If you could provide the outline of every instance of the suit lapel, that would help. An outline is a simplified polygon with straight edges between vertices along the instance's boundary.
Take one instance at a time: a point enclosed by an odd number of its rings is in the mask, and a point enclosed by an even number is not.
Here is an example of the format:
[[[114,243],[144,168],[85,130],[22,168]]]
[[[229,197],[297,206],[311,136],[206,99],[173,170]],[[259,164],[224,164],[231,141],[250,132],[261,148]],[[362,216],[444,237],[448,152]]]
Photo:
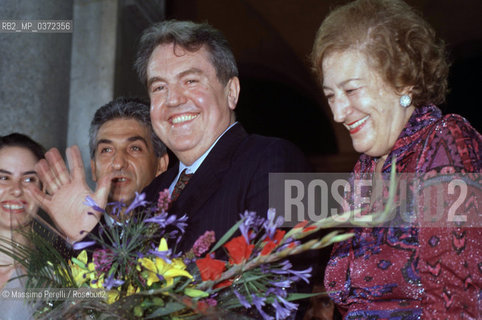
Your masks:
[[[166,173],[161,175],[160,186],[161,187],[164,189],[169,187],[174,179],[175,179],[179,171],[179,162],[177,162],[174,166],[169,169]],[[163,190],[158,190],[161,191]]]
[[[170,186],[171,182],[173,181],[177,174],[179,169],[179,163],[178,163],[172,167],[153,180],[153,182],[142,191],[146,193],[146,200],[151,201],[149,202],[158,203],[159,193]]]
[[[229,131],[225,133],[213,148],[191,179],[188,184],[172,207],[174,210],[180,214],[186,213],[189,217],[195,216],[204,203],[218,190],[222,183],[225,174],[231,166],[232,157],[244,139],[248,136],[246,132],[240,124],[235,124]]]

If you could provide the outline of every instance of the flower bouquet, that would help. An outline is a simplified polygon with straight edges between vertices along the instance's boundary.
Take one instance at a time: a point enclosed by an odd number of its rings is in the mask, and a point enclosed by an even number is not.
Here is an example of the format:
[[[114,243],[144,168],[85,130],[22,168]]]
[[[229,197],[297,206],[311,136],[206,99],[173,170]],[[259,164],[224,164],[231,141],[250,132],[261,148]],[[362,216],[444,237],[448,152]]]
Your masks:
[[[93,290],[99,290],[104,294],[98,299],[42,299],[36,302],[36,317],[43,319],[82,319],[86,317],[97,319],[125,318],[130,319],[220,319],[227,318],[246,319],[285,319],[295,312],[297,305],[294,301],[310,297],[315,294],[297,293],[293,286],[299,281],[309,281],[311,269],[294,270],[288,258],[293,255],[309,250],[319,249],[350,238],[353,234],[333,231],[320,238],[307,237],[320,230],[335,227],[360,212],[349,211],[335,218],[331,217],[314,222],[305,221],[288,230],[280,229],[284,219],[275,216],[274,210],[268,210],[266,218],[260,217],[253,212],[246,212],[240,215],[240,220],[217,241],[214,232],[208,230],[195,242],[191,250],[183,253],[176,249],[188,223],[186,216],[178,217],[167,212],[170,200],[169,194],[167,190],[161,192],[158,203],[153,206],[146,202],[143,194],[137,194],[130,207],[118,202],[108,204],[109,215],[89,197],[85,201],[91,208],[104,214],[104,221],[99,223],[98,230],[73,246],[80,254],[67,260],[54,248],[53,244],[35,233],[26,234],[34,247],[11,242],[0,246],[0,251],[10,255],[26,269],[26,288],[65,288]],[[383,211],[372,214],[378,222],[384,221],[392,212],[396,187],[395,169],[391,173],[388,201]]]
[[[73,244],[79,254],[67,260],[57,252],[51,243],[34,233],[27,235],[35,247],[16,245],[10,253],[26,270],[26,289],[45,288],[73,288],[98,291],[104,294],[96,299],[42,299],[36,302],[36,317],[46,319],[91,317],[100,319],[115,318],[163,319],[232,318],[233,313],[238,318],[285,319],[297,309],[297,304],[292,301],[313,296],[294,292],[294,284],[299,281],[309,282],[311,268],[295,271],[287,257],[311,249],[318,249],[349,238],[351,234],[330,233],[321,238],[302,242],[303,238],[323,228],[331,228],[337,225],[336,221],[329,218],[313,223],[303,222],[289,230],[281,230],[283,220],[270,209],[265,219],[252,212],[246,212],[240,215],[240,220],[217,241],[214,232],[208,230],[195,242],[191,251],[182,253],[176,250],[188,223],[186,216],[178,217],[167,212],[170,199],[167,191],[162,191],[157,205],[151,206],[144,199],[144,194],[137,194],[135,199],[129,207],[121,203],[110,203],[108,207],[109,215],[89,198],[85,201],[92,209],[104,213],[104,221],[99,223],[97,232],[90,233],[84,241]]]

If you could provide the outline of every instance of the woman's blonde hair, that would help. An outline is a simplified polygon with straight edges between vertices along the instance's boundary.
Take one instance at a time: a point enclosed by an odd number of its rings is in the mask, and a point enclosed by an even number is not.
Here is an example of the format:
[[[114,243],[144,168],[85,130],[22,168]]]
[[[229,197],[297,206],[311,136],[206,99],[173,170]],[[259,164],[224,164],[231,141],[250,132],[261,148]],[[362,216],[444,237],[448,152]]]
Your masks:
[[[376,69],[381,75],[396,91],[401,92],[404,87],[412,87],[412,104],[418,107],[431,103],[439,104],[445,101],[449,65],[447,60],[444,42],[436,37],[434,29],[412,8],[400,0],[357,0],[333,10],[325,19],[317,32],[311,56],[312,66],[319,80],[323,84],[323,74],[322,63],[325,56],[334,52],[340,52],[351,49],[358,50],[366,55],[371,66]]]

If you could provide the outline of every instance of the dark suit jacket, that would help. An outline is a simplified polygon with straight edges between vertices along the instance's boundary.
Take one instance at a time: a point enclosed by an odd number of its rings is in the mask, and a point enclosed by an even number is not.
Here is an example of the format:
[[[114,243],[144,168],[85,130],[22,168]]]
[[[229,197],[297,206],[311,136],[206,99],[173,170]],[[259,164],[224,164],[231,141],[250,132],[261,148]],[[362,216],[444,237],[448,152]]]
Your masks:
[[[180,246],[183,251],[190,249],[198,237],[208,230],[215,231],[216,239],[220,239],[226,231],[240,219],[240,214],[247,210],[256,212],[261,216],[265,216],[268,208],[269,196],[268,184],[270,172],[309,172],[310,168],[304,156],[299,149],[289,142],[278,138],[272,138],[255,135],[248,135],[242,126],[238,123],[224,134],[210,152],[193,176],[176,201],[172,203],[169,213],[181,216],[186,213],[189,218],[188,227]],[[157,202],[159,192],[169,187],[179,171],[179,164],[177,164],[158,177],[144,190],[147,200]]]

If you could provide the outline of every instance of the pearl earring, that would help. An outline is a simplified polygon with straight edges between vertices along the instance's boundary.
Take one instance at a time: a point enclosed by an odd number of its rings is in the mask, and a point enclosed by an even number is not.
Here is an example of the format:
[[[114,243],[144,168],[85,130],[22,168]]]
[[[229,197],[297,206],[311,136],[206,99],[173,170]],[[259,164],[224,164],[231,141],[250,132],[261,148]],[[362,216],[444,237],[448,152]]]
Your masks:
[[[406,108],[411,105],[412,100],[410,96],[408,95],[402,95],[400,98],[399,102],[402,107]]]

